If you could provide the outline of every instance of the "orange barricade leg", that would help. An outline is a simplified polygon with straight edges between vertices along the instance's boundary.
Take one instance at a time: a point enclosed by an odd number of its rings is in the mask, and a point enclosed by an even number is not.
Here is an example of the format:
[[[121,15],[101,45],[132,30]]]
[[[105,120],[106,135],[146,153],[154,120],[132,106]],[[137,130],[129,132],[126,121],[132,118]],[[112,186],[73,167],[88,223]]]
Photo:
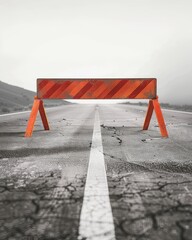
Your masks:
[[[160,105],[158,101],[158,98],[153,100],[153,104],[156,115],[160,130],[162,137],[168,137],[168,133],[166,127],[163,115],[161,109]]]
[[[28,122],[25,134],[25,137],[31,137],[32,135],[33,130],[35,122],[38,112],[39,109],[40,113],[40,114],[43,124],[45,130],[49,130],[49,126],[45,111],[43,104],[43,102],[42,100],[37,98],[36,96],[34,99],[34,101],[32,109]]]
[[[153,106],[153,100],[150,100],[149,103],[147,112],[143,128],[143,130],[148,130],[149,125],[152,115],[154,107]]]
[[[50,129],[49,126],[47,118],[44,107],[43,102],[44,101],[40,100],[40,104],[39,109],[40,114],[43,124],[45,130],[49,130]]]
[[[159,126],[162,137],[168,137],[168,133],[166,127],[164,119],[159,102],[158,103],[158,98],[154,99],[153,99],[149,101],[148,109],[147,112],[143,127],[143,130],[147,130],[149,126],[149,125],[152,115],[154,109],[156,116]]]

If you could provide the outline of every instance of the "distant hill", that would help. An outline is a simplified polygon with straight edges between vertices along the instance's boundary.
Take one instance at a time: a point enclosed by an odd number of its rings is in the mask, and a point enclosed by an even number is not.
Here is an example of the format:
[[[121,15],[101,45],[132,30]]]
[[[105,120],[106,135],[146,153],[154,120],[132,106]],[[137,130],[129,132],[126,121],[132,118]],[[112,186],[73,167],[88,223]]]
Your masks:
[[[11,112],[22,111],[30,109],[32,105],[33,101],[33,99],[36,93],[32,91],[27,90],[23,88],[11,85],[0,81],[0,113],[7,113]],[[61,100],[48,100],[50,101],[45,101],[45,106],[55,106],[64,104],[68,103],[68,102]]]

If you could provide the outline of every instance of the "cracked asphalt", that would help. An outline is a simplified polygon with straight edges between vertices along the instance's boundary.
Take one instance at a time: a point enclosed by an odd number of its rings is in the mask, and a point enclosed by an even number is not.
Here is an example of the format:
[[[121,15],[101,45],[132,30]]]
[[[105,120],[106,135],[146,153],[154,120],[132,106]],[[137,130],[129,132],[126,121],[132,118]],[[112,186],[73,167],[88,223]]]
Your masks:
[[[79,223],[91,145],[95,112],[95,105],[82,105],[73,104],[49,109],[47,113],[51,129],[50,131],[44,131],[40,119],[37,120],[32,138],[23,138],[29,113],[5,116],[0,116],[0,239],[21,240],[54,239],[77,239]],[[150,239],[177,240],[187,240],[192,239],[192,119],[191,114],[163,110],[170,138],[166,139],[161,138],[156,120],[153,118],[148,131],[141,131],[147,107],[134,106],[122,104],[111,104],[109,105],[99,105],[99,109],[103,147],[109,190],[109,194],[115,226],[116,240],[146,240]]]

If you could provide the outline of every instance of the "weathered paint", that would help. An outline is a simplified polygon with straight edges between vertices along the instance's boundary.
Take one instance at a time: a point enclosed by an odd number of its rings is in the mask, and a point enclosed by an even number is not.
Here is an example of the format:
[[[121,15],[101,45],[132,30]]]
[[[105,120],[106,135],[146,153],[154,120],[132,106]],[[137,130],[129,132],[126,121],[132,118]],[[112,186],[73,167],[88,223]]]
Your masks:
[[[41,99],[156,99],[156,78],[150,78],[134,79],[128,78],[130,79],[37,79],[37,97]]]

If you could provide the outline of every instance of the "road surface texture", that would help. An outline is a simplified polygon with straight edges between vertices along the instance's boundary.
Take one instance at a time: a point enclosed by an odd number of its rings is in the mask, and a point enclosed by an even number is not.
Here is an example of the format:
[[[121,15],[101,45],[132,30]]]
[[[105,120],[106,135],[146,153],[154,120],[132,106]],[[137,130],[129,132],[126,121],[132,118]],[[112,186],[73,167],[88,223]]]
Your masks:
[[[86,105],[72,104],[47,110],[51,131],[43,131],[42,123],[38,117],[32,138],[23,138],[28,118],[30,112],[0,116],[0,239],[20,240],[57,239],[79,239],[89,239],[146,240],[150,239],[159,240],[188,240],[192,238],[192,114],[165,110],[163,112],[170,137],[166,139],[161,138],[158,125],[154,117],[148,131],[141,131],[147,107],[134,106],[123,104],[97,105]]]

